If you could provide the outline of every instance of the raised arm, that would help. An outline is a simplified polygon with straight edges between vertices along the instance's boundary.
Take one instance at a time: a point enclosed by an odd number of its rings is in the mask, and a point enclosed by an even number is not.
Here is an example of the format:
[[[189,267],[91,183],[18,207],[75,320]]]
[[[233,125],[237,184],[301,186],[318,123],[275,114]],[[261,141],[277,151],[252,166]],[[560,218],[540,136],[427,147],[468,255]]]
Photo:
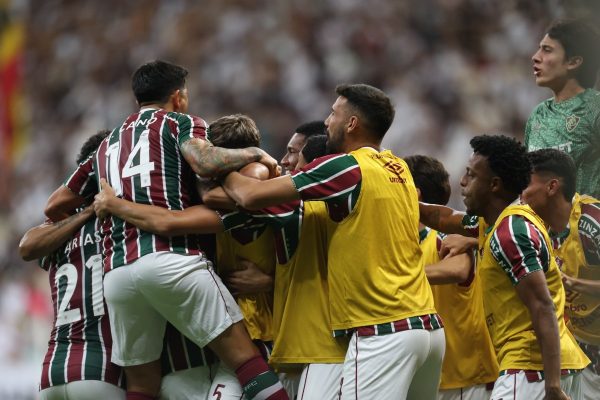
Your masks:
[[[465,217],[465,213],[459,212],[451,208],[444,206],[419,202],[420,220],[424,225],[443,233],[450,234],[460,234],[466,236],[472,236],[472,233],[465,229],[463,225],[463,218]]]
[[[102,191],[96,195],[94,205],[96,214],[103,217],[109,214],[116,216],[134,225],[143,230],[163,236],[176,236],[186,234],[195,234],[216,233],[225,230],[221,217],[215,211],[203,206],[193,206],[181,211],[175,210],[170,210],[160,207],[135,203],[116,197],[114,191],[105,180],[101,179]]]
[[[192,168],[196,174],[202,177],[220,177],[232,171],[237,171],[242,167],[252,162],[258,162],[265,165],[269,170],[271,176],[275,176],[277,172],[277,161],[261,149],[253,147],[242,149],[228,149],[214,146],[207,141],[197,138],[193,138],[184,142],[181,146],[181,151],[184,158]]]
[[[48,222],[32,228],[25,233],[19,244],[19,253],[23,260],[28,261],[34,260],[48,255],[61,246],[66,241],[70,239],[74,233],[84,225],[86,221],[94,215],[94,209],[90,206],[80,212],[58,222]]]
[[[199,188],[200,193],[204,204],[209,207],[215,209],[236,210],[237,206],[235,202],[225,191],[221,186],[218,186],[206,191]],[[269,179],[269,170],[265,165],[254,162],[245,166],[239,171],[242,175],[259,180],[265,180]]]
[[[44,213],[51,221],[60,221],[72,215],[78,207],[79,207],[85,202],[85,198],[75,193],[65,186],[62,185],[52,193],[49,198]]]
[[[223,187],[228,195],[239,205],[244,208],[250,210],[257,210],[271,206],[300,199],[300,195],[296,189],[290,176],[287,175],[265,181],[257,182],[256,179],[246,177],[237,172],[233,172],[226,176]]]

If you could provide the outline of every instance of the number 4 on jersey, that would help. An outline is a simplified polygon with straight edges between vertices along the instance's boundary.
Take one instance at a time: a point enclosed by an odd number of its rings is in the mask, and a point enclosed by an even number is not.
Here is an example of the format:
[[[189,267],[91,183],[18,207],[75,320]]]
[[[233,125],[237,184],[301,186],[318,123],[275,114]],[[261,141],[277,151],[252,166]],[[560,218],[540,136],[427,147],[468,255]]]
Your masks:
[[[154,162],[150,162],[149,130],[145,129],[141,134],[137,142],[131,151],[120,174],[119,171],[119,151],[120,143],[116,142],[109,146],[106,153],[109,159],[109,176],[110,184],[118,195],[122,195],[122,191],[121,178],[128,178],[139,175],[141,183],[141,187],[145,188],[151,186],[150,172],[154,171]],[[134,166],[134,160],[139,153],[139,163]]]

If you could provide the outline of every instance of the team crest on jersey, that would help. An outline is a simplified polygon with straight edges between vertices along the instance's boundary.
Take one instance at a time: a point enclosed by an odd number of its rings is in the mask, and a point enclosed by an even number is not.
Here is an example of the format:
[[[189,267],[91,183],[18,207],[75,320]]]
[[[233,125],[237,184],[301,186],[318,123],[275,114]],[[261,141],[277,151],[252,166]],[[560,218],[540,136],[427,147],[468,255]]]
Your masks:
[[[572,132],[577,126],[581,118],[575,115],[572,115],[566,118],[566,127],[568,132]]]

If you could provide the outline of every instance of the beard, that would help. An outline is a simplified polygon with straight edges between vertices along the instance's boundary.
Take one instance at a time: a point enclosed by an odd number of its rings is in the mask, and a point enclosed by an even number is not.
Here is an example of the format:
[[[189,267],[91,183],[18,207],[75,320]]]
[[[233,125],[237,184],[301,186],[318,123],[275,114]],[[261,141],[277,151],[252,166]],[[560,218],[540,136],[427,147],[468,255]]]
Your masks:
[[[326,143],[326,150],[327,154],[335,154],[343,152],[343,132],[337,132],[336,136],[328,132],[328,137]]]

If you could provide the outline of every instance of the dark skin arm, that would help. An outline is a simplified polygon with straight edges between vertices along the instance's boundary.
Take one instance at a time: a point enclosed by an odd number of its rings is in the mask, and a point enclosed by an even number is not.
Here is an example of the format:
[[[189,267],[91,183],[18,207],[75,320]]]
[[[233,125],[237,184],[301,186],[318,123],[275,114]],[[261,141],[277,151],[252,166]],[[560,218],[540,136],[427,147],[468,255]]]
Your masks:
[[[224,228],[220,217],[215,211],[201,205],[190,207],[182,211],[170,210],[160,207],[135,203],[116,197],[114,191],[105,180],[101,179],[102,191],[95,196],[94,208],[99,218],[109,215],[114,215],[134,225],[143,230],[163,236],[174,236],[186,234],[200,234],[221,232]]]
[[[448,234],[460,234],[466,236],[470,236],[470,233],[463,228],[462,224],[462,220],[465,214],[454,210],[454,209],[444,206],[419,202],[420,222],[429,227],[438,231]]]
[[[60,221],[74,214],[75,210],[83,204],[85,203],[85,199],[72,191],[62,184],[61,186],[52,193],[49,198],[44,213],[51,221]]]
[[[225,282],[227,287],[231,290],[232,294],[236,296],[254,294],[272,291],[274,280],[272,276],[262,271],[252,262],[246,259],[238,258],[237,263],[238,270],[233,271],[222,277]]]
[[[19,243],[19,253],[22,259],[26,261],[31,261],[46,256],[54,251],[71,238],[73,234],[81,228],[94,214],[94,210],[91,206],[80,212],[68,217],[58,222],[42,224],[27,231]]]
[[[560,340],[554,305],[548,288],[546,282],[544,271],[538,270],[526,276],[517,284],[515,288],[521,300],[529,310],[534,330],[541,349],[544,371],[544,378],[546,393],[545,399],[569,399],[560,388],[560,373],[561,369],[560,358]]]
[[[571,290],[575,292],[597,298],[600,298],[600,281],[590,280],[571,277],[563,273],[562,274],[562,278],[563,284],[566,290]]]
[[[277,161],[261,149],[253,147],[242,149],[229,149],[213,146],[208,141],[194,138],[182,143],[181,151],[184,158],[192,168],[196,174],[202,177],[217,177],[222,176],[232,171],[236,171],[248,164],[252,162],[258,162],[266,166],[269,170],[271,176],[276,176],[277,170]]]
[[[464,253],[458,255],[446,258],[436,263],[425,266],[425,272],[430,284],[435,285],[458,283],[463,283],[469,278],[474,262],[473,257],[468,253]]]
[[[469,251],[476,250],[478,246],[478,239],[455,234],[451,234],[453,235],[449,235],[443,240],[441,248],[439,253],[441,258],[451,257],[460,254],[465,253]]]

